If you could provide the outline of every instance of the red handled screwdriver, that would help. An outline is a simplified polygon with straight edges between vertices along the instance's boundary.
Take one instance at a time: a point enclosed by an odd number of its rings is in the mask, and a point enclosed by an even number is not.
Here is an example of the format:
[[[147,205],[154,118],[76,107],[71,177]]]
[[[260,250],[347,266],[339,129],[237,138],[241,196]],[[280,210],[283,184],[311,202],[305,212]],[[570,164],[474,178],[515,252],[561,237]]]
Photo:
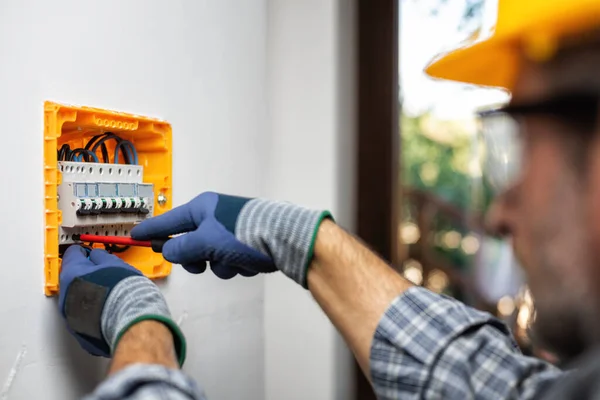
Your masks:
[[[73,234],[73,240],[86,242],[119,245],[131,246],[150,247],[155,253],[161,253],[164,245],[171,238],[151,239],[153,240],[143,241],[135,240],[130,237],[114,236],[107,236],[84,234]]]

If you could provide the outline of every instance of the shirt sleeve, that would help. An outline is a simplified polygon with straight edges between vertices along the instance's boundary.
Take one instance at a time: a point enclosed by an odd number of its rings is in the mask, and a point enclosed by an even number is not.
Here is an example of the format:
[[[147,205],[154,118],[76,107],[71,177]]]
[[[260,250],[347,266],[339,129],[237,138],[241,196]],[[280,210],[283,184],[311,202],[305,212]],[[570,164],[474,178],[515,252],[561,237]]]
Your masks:
[[[87,396],[84,400],[111,400],[115,399],[140,400],[206,400],[204,393],[193,380],[181,371],[158,365],[140,364],[134,364],[114,374],[100,384],[93,393]]]
[[[384,314],[376,330],[371,347],[370,366],[372,383],[379,399],[518,399],[532,399],[548,385],[561,376],[562,372],[552,365],[536,358],[524,356],[520,351],[506,326],[491,315],[471,308],[449,297],[435,294],[420,287],[413,287],[395,299]]]

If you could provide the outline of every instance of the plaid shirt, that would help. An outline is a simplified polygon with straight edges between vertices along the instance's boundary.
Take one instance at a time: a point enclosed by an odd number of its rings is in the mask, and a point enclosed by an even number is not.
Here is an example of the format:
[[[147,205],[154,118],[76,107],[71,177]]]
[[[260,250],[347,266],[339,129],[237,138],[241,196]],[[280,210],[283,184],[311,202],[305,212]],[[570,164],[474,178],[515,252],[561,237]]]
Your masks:
[[[181,371],[168,368],[158,365],[134,364],[111,376],[99,385],[94,393],[84,398],[84,400],[115,400],[119,399],[142,400],[206,400],[204,393],[195,382]]]
[[[371,351],[371,377],[378,399],[531,399],[539,395],[544,388],[563,374],[559,369],[538,359],[522,355],[504,324],[486,313],[477,311],[449,297],[437,295],[420,287],[413,287],[395,299],[385,313],[378,326],[373,339]],[[191,379],[182,372],[151,365],[134,365],[119,372],[101,384],[87,400],[116,399],[147,400],[182,399],[205,399],[204,395]]]
[[[531,399],[539,395],[544,388],[563,374],[559,369],[541,360],[522,355],[506,326],[489,314],[472,309],[451,298],[438,295],[419,287],[413,287],[394,300],[378,325],[371,348],[371,374],[373,385],[379,399]]]

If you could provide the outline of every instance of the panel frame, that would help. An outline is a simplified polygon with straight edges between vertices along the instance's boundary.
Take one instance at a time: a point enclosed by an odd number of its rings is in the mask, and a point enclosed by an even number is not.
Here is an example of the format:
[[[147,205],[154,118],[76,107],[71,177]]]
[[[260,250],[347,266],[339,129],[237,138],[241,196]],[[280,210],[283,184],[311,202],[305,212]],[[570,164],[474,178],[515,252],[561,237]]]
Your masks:
[[[134,144],[138,152],[139,165],[143,166],[143,181],[154,185],[155,193],[153,201],[154,214],[158,215],[172,208],[172,126],[166,121],[134,114],[90,107],[70,105],[48,101],[44,103],[44,124],[43,137],[44,145],[43,164],[44,186],[44,293],[48,296],[59,294],[59,276],[61,264],[59,243],[62,220],[62,213],[58,205],[58,187],[66,176],[59,169],[57,150],[64,144],[69,144],[72,148],[81,147],[93,136],[101,133],[112,132]],[[150,278],[163,278],[169,275],[172,267],[170,263],[164,260],[161,254],[154,253],[151,249],[132,247],[126,251],[116,255],[133,265]]]

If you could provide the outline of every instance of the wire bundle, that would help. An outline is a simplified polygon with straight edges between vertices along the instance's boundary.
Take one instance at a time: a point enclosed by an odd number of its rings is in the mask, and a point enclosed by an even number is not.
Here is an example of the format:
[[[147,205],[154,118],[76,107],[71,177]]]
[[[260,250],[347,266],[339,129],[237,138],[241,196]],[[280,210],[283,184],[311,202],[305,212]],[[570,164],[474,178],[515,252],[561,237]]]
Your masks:
[[[124,139],[111,132],[108,132],[92,137],[83,148],[79,148],[71,149],[68,144],[63,144],[58,151],[58,161],[91,162],[100,163],[97,153],[99,149],[100,151],[103,163],[110,163],[108,148],[106,144],[109,141],[115,141],[113,160],[114,164],[119,164],[119,154],[122,154],[124,163],[134,165],[138,165],[138,154],[132,142]],[[129,246],[120,246],[113,244],[105,244],[106,251],[113,253],[121,253],[129,249]],[[91,249],[91,242],[89,246]]]
[[[99,162],[97,155],[88,150],[82,148],[78,148],[71,150],[69,144],[64,144],[58,151],[58,161],[72,161]]]
[[[58,151],[58,161],[94,162],[100,162],[96,152],[100,149],[103,163],[109,163],[109,156],[106,142],[111,140],[115,141],[114,155],[113,159],[115,164],[119,164],[119,152],[123,155],[124,164],[129,164],[138,165],[138,155],[133,143],[118,136],[111,132],[106,133],[94,136],[87,143],[84,148],[79,148],[71,149],[68,144],[64,144]]]

